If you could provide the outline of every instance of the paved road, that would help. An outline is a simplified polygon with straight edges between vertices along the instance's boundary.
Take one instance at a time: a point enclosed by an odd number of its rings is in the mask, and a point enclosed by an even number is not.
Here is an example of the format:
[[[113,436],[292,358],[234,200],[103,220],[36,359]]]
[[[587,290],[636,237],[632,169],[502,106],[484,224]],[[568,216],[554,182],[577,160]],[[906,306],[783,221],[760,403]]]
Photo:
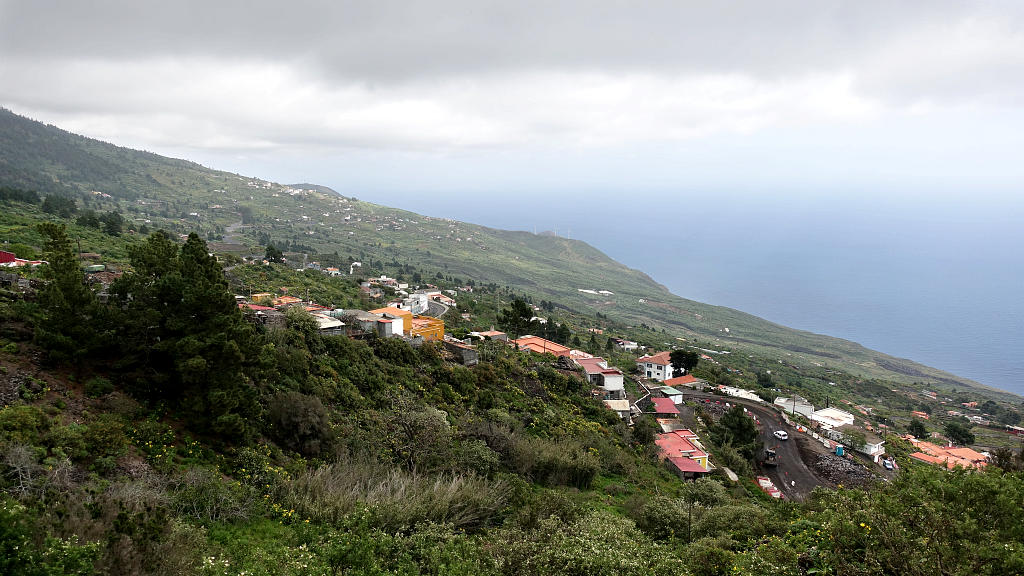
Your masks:
[[[428,308],[425,314],[426,316],[430,316],[435,318],[439,318],[445,314],[448,310],[450,308],[446,305],[434,300],[428,300]]]
[[[685,399],[699,402],[703,400],[718,401],[732,405],[740,404],[756,415],[761,425],[761,438],[766,448],[775,448],[780,462],[777,467],[764,467],[762,471],[764,475],[769,477],[788,499],[802,500],[808,496],[814,487],[827,483],[818,478],[802,459],[798,446],[798,442],[813,442],[784,423],[776,411],[763,404],[736,398],[682,389]],[[789,434],[789,440],[781,441],[774,437],[773,432],[777,430],[786,430]]]

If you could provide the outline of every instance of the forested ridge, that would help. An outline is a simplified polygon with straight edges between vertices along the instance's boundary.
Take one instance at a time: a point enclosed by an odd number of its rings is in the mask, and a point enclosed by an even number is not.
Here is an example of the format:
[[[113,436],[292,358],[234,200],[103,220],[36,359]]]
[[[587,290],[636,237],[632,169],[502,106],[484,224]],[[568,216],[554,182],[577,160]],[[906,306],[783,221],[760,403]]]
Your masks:
[[[1024,477],[1019,454],[979,472],[933,468],[906,462],[896,479],[859,488],[820,489],[804,503],[773,501],[751,482],[752,463],[728,417],[708,426],[713,458],[731,458],[742,477],[736,483],[719,474],[694,482],[683,482],[658,463],[652,441],[655,425],[646,417],[629,427],[592,397],[581,376],[548,356],[528,354],[491,342],[480,343],[485,360],[471,369],[454,364],[433,344],[415,348],[401,340],[322,335],[307,312],[289,308],[284,328],[264,328],[240,311],[221,265],[195,233],[180,241],[160,230],[125,247],[130,265],[102,301],[85,283],[66,225],[58,219],[37,225],[46,264],[34,298],[4,291],[0,300],[2,395],[0,411],[0,573],[7,574],[988,574],[1024,574]]]

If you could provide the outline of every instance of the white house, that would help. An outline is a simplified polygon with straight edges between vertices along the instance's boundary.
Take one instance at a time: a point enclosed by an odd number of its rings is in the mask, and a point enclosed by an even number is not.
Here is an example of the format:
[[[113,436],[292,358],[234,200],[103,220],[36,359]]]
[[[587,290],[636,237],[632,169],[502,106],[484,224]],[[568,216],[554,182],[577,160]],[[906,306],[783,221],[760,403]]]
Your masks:
[[[610,368],[605,360],[601,357],[583,358],[573,358],[575,363],[583,368],[586,373],[588,382],[603,389],[609,399],[625,399],[624,376],[618,369]]]
[[[643,375],[650,379],[658,381],[663,381],[673,377],[673,371],[670,359],[670,352],[666,351],[651,355],[642,357],[637,360],[637,364]]]
[[[629,352],[636,351],[639,347],[637,343],[635,342],[619,338],[613,338],[613,342],[616,347],[623,351]]]

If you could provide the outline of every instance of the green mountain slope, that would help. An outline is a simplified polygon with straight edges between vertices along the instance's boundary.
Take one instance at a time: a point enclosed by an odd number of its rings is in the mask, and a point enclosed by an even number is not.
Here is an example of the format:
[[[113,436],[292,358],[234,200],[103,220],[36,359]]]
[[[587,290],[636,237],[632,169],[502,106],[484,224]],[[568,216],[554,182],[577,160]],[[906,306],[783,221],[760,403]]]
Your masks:
[[[406,264],[456,277],[508,287],[537,301],[548,300],[590,317],[599,313],[630,326],[642,324],[665,330],[665,343],[697,338],[720,349],[751,354],[824,371],[833,368],[864,376],[939,387],[976,387],[980,384],[912,361],[889,356],[848,341],[792,329],[732,309],[700,303],[676,296],[642,272],[626,267],[584,242],[552,236],[499,230],[446,219],[438,219],[340,196],[326,187],[309,184],[283,185],[206,168],[194,163],[123,148],[73,134],[0,110],[0,184],[38,189],[42,193],[64,193],[79,196],[87,206],[118,207],[135,226],[163,227],[180,233],[196,229],[211,240],[223,240],[215,249],[259,252],[267,241],[291,250],[337,256],[339,262],[362,261],[365,272]]]

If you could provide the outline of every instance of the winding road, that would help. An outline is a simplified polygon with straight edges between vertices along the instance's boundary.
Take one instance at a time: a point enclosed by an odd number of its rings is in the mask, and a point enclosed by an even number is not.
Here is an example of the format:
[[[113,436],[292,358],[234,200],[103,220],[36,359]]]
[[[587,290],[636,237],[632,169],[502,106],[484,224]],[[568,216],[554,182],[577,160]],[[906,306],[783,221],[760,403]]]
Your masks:
[[[700,403],[704,401],[727,403],[731,405],[739,404],[755,415],[760,423],[761,438],[765,447],[775,449],[778,456],[779,465],[775,467],[763,467],[762,475],[769,477],[789,500],[804,500],[816,486],[827,485],[827,482],[819,478],[808,466],[801,457],[800,443],[809,443],[808,448],[815,449],[811,445],[814,441],[785,424],[778,412],[764,404],[737,398],[683,389],[684,399]],[[789,434],[789,439],[783,442],[772,435],[777,430],[786,430]]]

